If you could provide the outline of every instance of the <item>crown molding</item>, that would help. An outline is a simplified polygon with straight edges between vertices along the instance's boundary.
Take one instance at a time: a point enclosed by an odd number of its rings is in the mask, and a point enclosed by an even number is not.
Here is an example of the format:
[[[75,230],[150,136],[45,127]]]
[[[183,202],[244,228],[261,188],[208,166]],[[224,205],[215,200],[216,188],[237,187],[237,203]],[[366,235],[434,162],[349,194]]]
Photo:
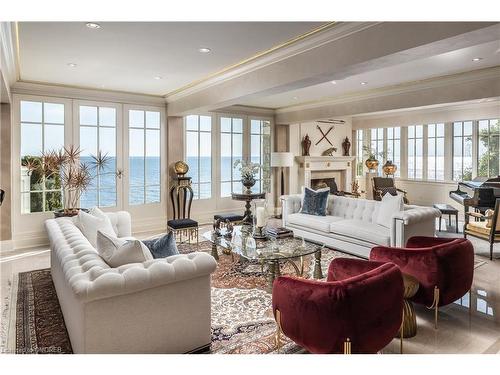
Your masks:
[[[385,96],[401,94],[455,84],[478,81],[491,78],[498,78],[500,75],[500,66],[499,66],[461,73],[415,81],[358,92],[348,94],[332,98],[315,101],[276,109],[274,113],[278,114],[287,113],[323,107],[333,105],[347,103],[354,101],[363,100],[374,98],[379,98]]]
[[[104,101],[143,105],[148,105],[164,107],[167,106],[162,96],[147,95],[116,91],[106,90],[99,90],[88,88],[75,87],[63,85],[49,84],[36,82],[22,81],[17,81],[11,88],[11,92],[14,94],[37,95],[87,100]]]
[[[10,88],[16,81],[19,75],[18,60],[18,55],[15,34],[16,31],[14,22],[0,22],[0,74],[5,86],[5,91],[8,97],[8,101],[10,101]],[[1,99],[3,103],[5,100]]]
[[[236,105],[228,107],[220,108],[210,112],[219,113],[230,113],[247,115],[251,115],[267,117],[273,117],[275,113],[275,110],[270,108],[257,107],[240,105]]]
[[[262,68],[290,57],[321,46],[327,43],[343,38],[360,31],[379,24],[379,22],[331,22],[300,36],[244,60],[225,68],[206,77],[193,82],[185,86],[166,94],[165,97],[167,102],[172,102],[227,81]]]

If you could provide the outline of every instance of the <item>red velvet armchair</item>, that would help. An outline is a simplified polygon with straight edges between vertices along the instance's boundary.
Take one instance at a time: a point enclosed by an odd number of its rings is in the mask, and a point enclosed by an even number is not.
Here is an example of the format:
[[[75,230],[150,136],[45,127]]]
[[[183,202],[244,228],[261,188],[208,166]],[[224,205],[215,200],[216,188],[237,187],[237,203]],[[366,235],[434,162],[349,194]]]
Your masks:
[[[403,282],[400,270],[394,264],[346,258],[335,258],[330,265],[326,282],[285,276],[276,279],[273,286],[273,311],[278,327],[276,339],[279,351],[281,332],[292,340],[312,353],[356,353],[376,353],[387,345],[397,334],[402,322],[403,298]]]
[[[411,300],[417,303],[425,305],[435,309],[435,325],[437,329],[438,307],[450,304],[465,295],[471,289],[474,267],[474,253],[472,244],[469,240],[461,238],[453,239],[416,236],[409,239],[405,248],[401,248],[378,246],[371,249],[370,260],[382,262],[392,262],[399,266],[402,272],[416,278],[420,284],[418,291]]]

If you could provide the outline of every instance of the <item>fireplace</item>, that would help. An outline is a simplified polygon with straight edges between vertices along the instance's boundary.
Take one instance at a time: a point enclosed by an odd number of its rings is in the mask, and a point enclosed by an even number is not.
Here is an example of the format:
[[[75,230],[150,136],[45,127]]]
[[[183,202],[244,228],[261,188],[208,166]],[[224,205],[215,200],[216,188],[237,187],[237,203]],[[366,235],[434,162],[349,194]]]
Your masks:
[[[302,186],[313,188],[319,188],[320,185],[324,187],[329,186],[331,192],[338,191],[344,191],[351,192],[352,173],[354,157],[330,156],[310,156],[308,157],[295,157],[299,163],[299,188]]]
[[[334,177],[330,177],[332,178],[312,178],[310,183],[313,190],[321,189],[326,187],[330,188],[330,193],[333,194],[338,192],[338,187],[336,181]]]

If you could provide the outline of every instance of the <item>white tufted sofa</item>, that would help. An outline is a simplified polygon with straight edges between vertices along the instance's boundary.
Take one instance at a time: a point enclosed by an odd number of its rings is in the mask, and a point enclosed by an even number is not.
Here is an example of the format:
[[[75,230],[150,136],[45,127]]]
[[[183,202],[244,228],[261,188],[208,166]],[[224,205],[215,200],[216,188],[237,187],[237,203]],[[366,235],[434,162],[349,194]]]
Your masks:
[[[282,196],[283,212],[282,217],[284,226],[292,230],[295,236],[303,237],[311,241],[321,243],[333,248],[368,259],[371,248],[377,245],[398,246],[404,246],[408,238],[416,235],[435,236],[435,218],[440,216],[440,212],[435,208],[406,205],[404,211],[394,215],[387,227],[377,224],[378,211],[381,201],[358,199],[341,196],[330,195],[327,210],[327,216],[317,216],[300,213],[302,195]]]
[[[51,246],[51,272],[74,353],[182,353],[199,350],[211,344],[211,300],[210,275],[217,267],[213,257],[205,253],[193,253],[110,268],[102,259],[70,218],[48,219],[45,223]],[[130,216],[127,212],[108,213],[118,237],[131,236]]]

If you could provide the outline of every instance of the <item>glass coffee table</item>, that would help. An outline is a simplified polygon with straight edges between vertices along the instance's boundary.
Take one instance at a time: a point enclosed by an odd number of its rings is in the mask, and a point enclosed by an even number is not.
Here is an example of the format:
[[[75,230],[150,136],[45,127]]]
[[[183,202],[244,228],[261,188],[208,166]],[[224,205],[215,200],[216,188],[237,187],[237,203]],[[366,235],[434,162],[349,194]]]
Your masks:
[[[273,283],[276,277],[281,275],[280,267],[286,264],[290,264],[294,269],[298,276],[303,276],[304,268],[304,256],[314,254],[314,278],[319,279],[323,278],[321,267],[321,251],[323,247],[317,244],[302,239],[297,237],[291,237],[275,240],[255,240],[255,246],[253,246],[253,240],[247,241],[251,234],[247,234],[241,230],[241,226],[236,226],[231,237],[224,237],[225,230],[221,230],[221,235],[215,235],[213,230],[203,234],[204,238],[212,243],[212,255],[215,259],[219,260],[218,247],[222,248],[222,254],[229,255],[233,258],[237,257],[236,261],[251,261],[260,263],[262,267],[267,267],[268,291],[271,292]]]

